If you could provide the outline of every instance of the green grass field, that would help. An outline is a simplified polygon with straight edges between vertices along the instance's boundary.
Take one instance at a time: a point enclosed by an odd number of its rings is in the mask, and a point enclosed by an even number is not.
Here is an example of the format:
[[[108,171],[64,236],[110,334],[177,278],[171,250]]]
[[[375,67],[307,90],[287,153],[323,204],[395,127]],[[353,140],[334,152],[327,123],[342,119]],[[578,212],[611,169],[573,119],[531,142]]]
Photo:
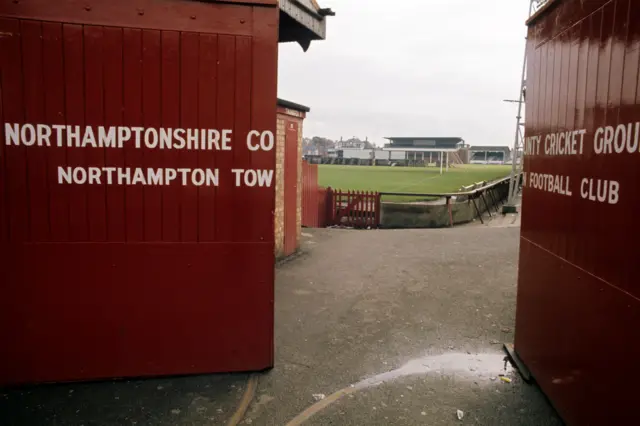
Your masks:
[[[380,192],[423,193],[439,193],[456,192],[462,187],[476,182],[492,180],[508,176],[511,170],[511,166],[477,165],[459,165],[440,175],[438,167],[424,167],[352,166],[319,165],[319,182],[321,186],[344,190],[364,190]],[[409,200],[403,198],[403,202]]]

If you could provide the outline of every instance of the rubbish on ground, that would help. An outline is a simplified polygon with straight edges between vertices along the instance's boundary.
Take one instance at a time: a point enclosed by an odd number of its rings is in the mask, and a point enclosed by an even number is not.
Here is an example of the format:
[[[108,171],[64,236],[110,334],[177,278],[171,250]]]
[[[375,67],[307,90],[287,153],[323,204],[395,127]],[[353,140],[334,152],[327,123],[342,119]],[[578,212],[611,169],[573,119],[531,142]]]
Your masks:
[[[326,398],[326,395],[321,393],[317,394],[313,394],[312,397],[317,401],[318,401],[322,400]]]
[[[500,380],[501,380],[506,383],[510,383],[513,381],[510,378],[502,376],[501,378],[500,376]]]
[[[426,412],[422,411],[421,414],[422,416],[426,416]]]
[[[491,339],[490,344],[500,344],[500,341],[496,340],[492,340]]]
[[[511,332],[511,329],[506,327],[504,328],[502,328],[502,332],[507,333]]]
[[[491,377],[490,379],[491,381],[495,381],[496,379],[496,377]]]
[[[462,420],[464,416],[464,412],[463,411],[458,409],[457,412],[457,418],[460,420]]]

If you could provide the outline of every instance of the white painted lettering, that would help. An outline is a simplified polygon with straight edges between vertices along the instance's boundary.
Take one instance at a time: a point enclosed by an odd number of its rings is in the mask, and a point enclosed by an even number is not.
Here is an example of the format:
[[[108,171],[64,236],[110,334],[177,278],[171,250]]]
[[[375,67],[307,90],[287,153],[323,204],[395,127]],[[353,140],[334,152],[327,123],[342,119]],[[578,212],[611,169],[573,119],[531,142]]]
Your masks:
[[[173,131],[170,127],[169,129],[161,128],[159,132],[160,136],[160,149],[171,149],[172,147],[172,139]]]
[[[125,142],[129,141],[131,137],[131,130],[127,127],[118,127],[118,147],[122,148]]]
[[[116,127],[109,127],[108,130],[101,126],[98,129],[98,147],[113,148],[117,146],[118,142],[116,134]],[[122,145],[118,145],[119,148],[122,148]]]
[[[5,123],[5,144],[8,145],[15,144],[13,145],[20,146],[20,128],[19,124],[15,124]]]
[[[219,140],[220,140],[220,132],[214,129],[209,129],[207,132],[208,141],[207,142],[207,147],[209,150],[213,150],[214,145],[216,150],[220,150]]]
[[[67,125],[67,147],[74,147],[74,146],[78,147],[80,144],[80,126],[73,126],[69,125],[68,127]]]
[[[101,171],[100,168],[96,167],[89,167],[88,172],[88,183],[91,184],[101,184],[101,180],[100,179],[101,175]]]
[[[142,169],[138,168],[136,168],[134,172],[134,174],[133,179],[131,184],[134,185],[140,184],[145,185],[147,184],[144,173],[143,173]]]
[[[106,181],[108,185],[112,185],[113,183],[113,173],[115,172],[116,168],[114,167],[103,167],[102,169],[106,174]]]
[[[140,127],[131,127],[131,132],[133,133],[134,139],[134,144],[137,149],[141,148],[141,135],[144,128]]]
[[[34,126],[30,124],[23,124],[21,128],[20,136],[22,141],[22,144],[26,146],[33,146],[36,142],[36,131]]]
[[[187,129],[187,149],[190,150],[194,149],[198,149],[198,133],[199,133],[198,129]]]
[[[608,126],[605,128],[605,132],[603,152],[605,154],[609,154],[613,152],[613,143],[615,131],[613,127],[612,126]]]
[[[147,180],[148,184],[153,185],[163,185],[163,176],[162,169],[157,169],[155,170],[151,168],[147,168]]]
[[[636,122],[638,123],[635,123],[635,132],[632,131],[632,128],[633,124],[629,124],[628,138],[627,145],[627,150],[629,153],[633,153],[638,151],[639,144],[640,130],[640,122]],[[632,137],[631,136],[632,133],[634,133],[633,138],[633,145],[631,142]]]
[[[117,171],[118,184],[121,185],[130,185],[131,183],[131,173],[130,168],[118,168]]]
[[[213,170],[207,169],[205,171],[205,178],[206,186],[218,186],[219,182],[219,173],[218,169]]]
[[[181,173],[181,181],[183,186],[186,186],[187,184],[187,173],[191,170],[188,168],[178,168],[176,172]]]
[[[244,172],[244,182],[246,186],[251,187],[255,186],[257,182],[257,174],[255,170],[249,169]]]
[[[232,130],[223,130],[222,133],[222,147],[221,145],[222,150],[229,151],[231,150],[231,138]]]
[[[205,174],[203,170],[201,169],[194,169],[191,176],[192,180],[192,183],[196,186],[201,186],[204,184],[205,180]]]
[[[584,199],[588,198],[588,191],[587,186],[589,182],[589,179],[585,178],[584,178],[581,183],[581,197]]]
[[[168,185],[174,180],[175,180],[177,176],[177,172],[176,169],[171,168],[167,168],[166,170],[165,168],[165,184]]]
[[[72,172],[72,168],[70,167],[63,167],[59,166],[58,169],[58,184],[65,184],[63,183],[71,184],[73,183]]]
[[[51,146],[50,139],[52,132],[51,128],[48,126],[40,124],[38,124],[37,127],[38,146],[42,146],[44,145],[48,147]]]
[[[66,130],[66,125],[53,125],[52,127],[56,132],[57,147],[62,147],[63,145],[63,139],[62,134],[63,136],[63,131]]]
[[[183,129],[175,129],[174,132],[174,137],[178,142],[179,143],[174,143],[173,147],[176,149],[184,149],[186,145],[186,142],[184,138],[185,130]]]
[[[241,186],[241,179],[244,172],[244,169],[232,169],[231,172],[235,174],[235,186],[237,187]]]
[[[625,125],[622,124],[617,126],[614,137],[614,149],[616,153],[620,153],[624,152],[626,143],[627,135],[627,129]]]
[[[157,130],[153,128],[147,128],[144,133],[144,142],[146,147],[150,149],[154,149],[158,146],[159,140],[159,138]]]
[[[94,133],[91,127],[86,127],[82,141],[82,145],[81,145],[83,148],[90,144],[92,147],[97,148],[97,144]]]
[[[257,151],[261,148],[259,144],[255,144],[255,146],[252,142],[252,138],[255,136],[259,136],[261,134],[257,131],[255,130],[251,130],[253,131],[250,131],[247,137],[247,146],[250,151]]]
[[[616,181],[610,181],[609,192],[609,196],[608,203],[614,205],[618,203],[619,199],[619,194],[620,184]]]
[[[75,184],[82,184],[86,183],[87,179],[87,171],[82,167],[77,167],[73,169],[73,180]]]
[[[257,171],[258,177],[258,185],[261,187],[271,187],[273,178],[274,171],[272,170],[259,170]]]
[[[601,127],[596,130],[594,137],[594,151],[596,154],[600,154],[603,152],[604,146],[604,129]]]

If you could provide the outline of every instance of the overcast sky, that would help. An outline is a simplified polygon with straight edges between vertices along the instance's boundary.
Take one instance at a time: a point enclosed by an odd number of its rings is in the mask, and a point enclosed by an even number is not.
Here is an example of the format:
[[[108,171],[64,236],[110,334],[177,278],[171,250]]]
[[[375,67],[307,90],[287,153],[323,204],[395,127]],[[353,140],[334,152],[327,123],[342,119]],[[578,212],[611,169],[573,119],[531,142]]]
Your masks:
[[[279,97],[311,107],[311,111],[303,126],[305,137],[320,136],[336,139],[356,136],[382,145],[386,136],[460,136],[473,145],[509,145],[513,143],[517,105],[502,102],[503,99],[516,99],[519,91],[526,32],[526,22],[529,0],[317,0],[322,7],[331,7],[337,15],[328,19],[327,40],[314,42],[305,54],[298,44],[280,44],[279,63]]]

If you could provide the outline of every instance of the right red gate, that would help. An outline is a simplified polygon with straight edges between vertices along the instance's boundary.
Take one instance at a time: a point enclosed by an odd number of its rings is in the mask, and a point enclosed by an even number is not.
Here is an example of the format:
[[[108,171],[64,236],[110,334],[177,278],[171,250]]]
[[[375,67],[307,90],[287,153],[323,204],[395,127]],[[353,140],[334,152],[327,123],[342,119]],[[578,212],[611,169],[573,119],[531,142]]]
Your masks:
[[[640,2],[633,0],[552,0],[529,21],[526,113],[525,172],[515,345],[516,351],[569,425],[612,425],[637,423],[634,409],[640,401],[638,360],[640,356],[640,265],[637,258],[640,231],[636,223],[640,212],[640,72]]]

